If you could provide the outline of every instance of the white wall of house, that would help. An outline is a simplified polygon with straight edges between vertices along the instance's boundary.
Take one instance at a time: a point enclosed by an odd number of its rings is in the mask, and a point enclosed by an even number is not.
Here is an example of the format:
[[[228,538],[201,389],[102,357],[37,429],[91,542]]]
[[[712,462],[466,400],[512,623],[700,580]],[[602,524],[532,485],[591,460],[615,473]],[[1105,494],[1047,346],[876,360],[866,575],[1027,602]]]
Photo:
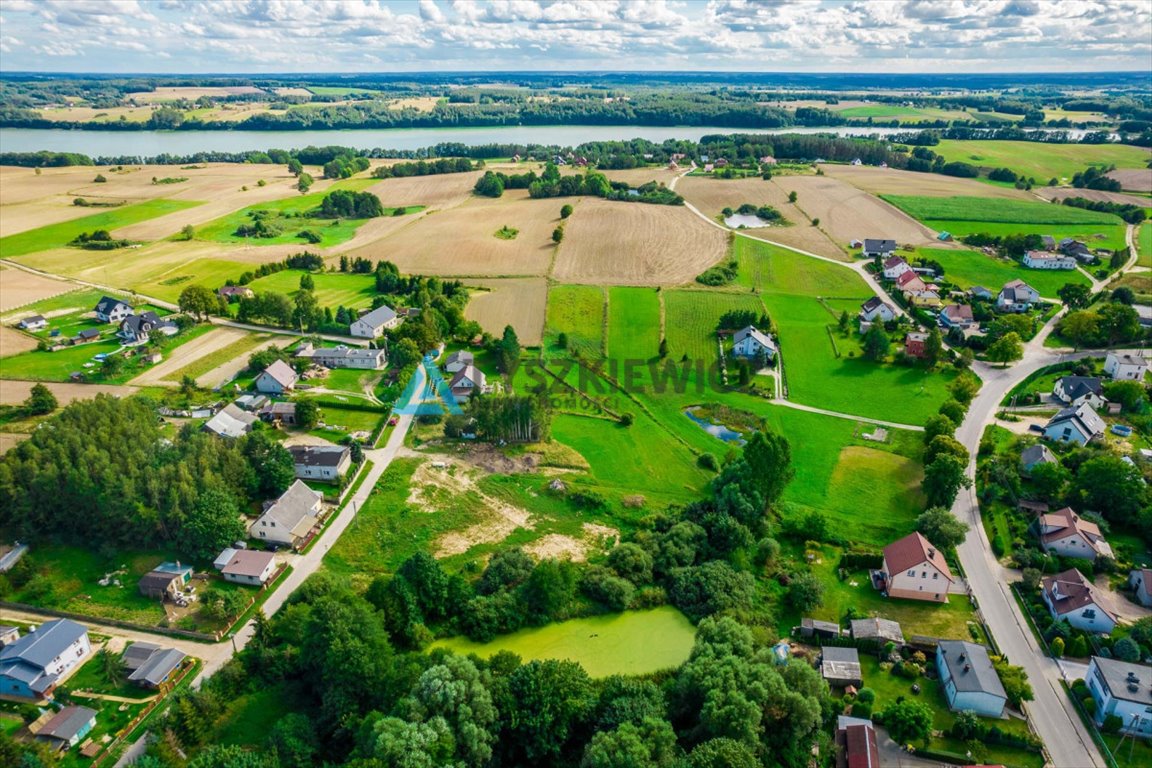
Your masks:
[[[1138,381],[1142,380],[1147,370],[1147,366],[1125,363],[1117,356],[1111,353],[1107,355],[1104,369],[1105,373],[1115,380],[1134,380]]]
[[[1108,634],[1115,628],[1115,621],[1097,605],[1091,604],[1069,612],[1057,617],[1052,608],[1047,592],[1042,592],[1042,596],[1050,611],[1054,617],[1065,619],[1073,628],[1080,629],[1090,632]]]
[[[941,602],[947,602],[947,594],[950,583],[949,579],[931,563],[926,561],[913,568],[903,570],[894,574],[885,560],[884,571],[887,575],[888,591],[890,596]]]
[[[1129,701],[1115,698],[1109,692],[1097,668],[1093,658],[1085,679],[1091,694],[1097,705],[1095,715],[1097,724],[1102,725],[1107,716],[1114,715],[1119,716],[1126,732],[1144,736],[1152,736],[1152,698],[1149,703]],[[1131,727],[1135,721],[1135,728]]]
[[[255,380],[255,387],[257,391],[267,394],[283,394],[285,389],[280,382],[266,372],[262,372]]]
[[[1071,531],[1067,536],[1043,544],[1043,548],[1048,552],[1063,556],[1095,560],[1098,555],[1097,551],[1088,543],[1082,535]]]
[[[733,353],[739,356],[748,357],[755,357],[762,353],[770,358],[774,356],[775,352],[774,350],[759,343],[750,336],[733,345]]]

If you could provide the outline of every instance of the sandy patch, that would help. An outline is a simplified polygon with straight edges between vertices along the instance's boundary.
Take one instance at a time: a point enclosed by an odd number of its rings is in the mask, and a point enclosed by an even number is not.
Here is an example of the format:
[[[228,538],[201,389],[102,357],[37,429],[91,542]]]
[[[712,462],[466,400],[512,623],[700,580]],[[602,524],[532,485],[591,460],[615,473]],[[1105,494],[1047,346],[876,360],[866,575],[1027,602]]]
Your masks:
[[[160,86],[151,91],[126,93],[125,98],[140,103],[156,103],[184,99],[195,100],[204,96],[215,98],[237,95],[248,95],[265,93],[262,89],[254,86]]]
[[[570,560],[574,562],[582,562],[586,560],[590,550],[598,547],[609,548],[619,541],[619,533],[616,529],[598,524],[586,523],[581,526],[583,534],[579,539],[561,534],[547,534],[525,546],[524,551],[538,559],[550,558]]]
[[[1060,200],[1067,198],[1081,198],[1093,201],[1099,201],[1138,206],[1143,208],[1152,207],[1152,202],[1149,198],[1099,190],[1047,187],[1033,190],[1040,196],[1047,200],[1055,199]]]
[[[0,358],[18,354],[36,349],[38,345],[37,339],[20,331],[7,326],[0,326]]]
[[[547,282],[542,278],[520,278],[514,279],[468,280],[467,285],[489,289],[473,292],[465,312],[466,318],[479,322],[483,329],[498,337],[507,325],[512,325],[521,343],[528,346],[540,345],[545,317],[547,293]]]
[[[164,384],[166,379],[174,376],[177,372],[200,359],[209,355],[249,335],[247,331],[231,328],[216,328],[175,349],[164,360],[133,379],[129,384],[135,386],[140,386]]]
[[[23,270],[7,267],[0,267],[0,312],[4,313],[42,300],[78,289],[74,284],[30,273]]]
[[[324,446],[335,445],[329,441],[322,438],[305,433],[293,431],[284,440],[282,444],[286,447],[297,445],[317,445]]]
[[[91,399],[100,394],[109,394],[121,397],[133,394],[138,390],[135,386],[43,382],[53,393],[62,406],[77,400]],[[19,404],[27,399],[35,382],[8,380],[0,379],[0,404],[10,405]]]
[[[970,179],[945,176],[940,174],[926,173],[868,166],[857,166],[834,164],[824,164],[819,166],[827,176],[844,181],[866,192],[877,194],[939,196],[972,196],[1030,200],[1034,199],[1030,192],[983,183]],[[781,178],[780,183],[786,183],[787,179]]]
[[[726,255],[728,242],[726,233],[702,221],[687,207],[605,201],[597,198],[586,198],[581,200],[565,227],[565,236],[556,256],[553,277],[564,282],[622,285],[685,284]]]

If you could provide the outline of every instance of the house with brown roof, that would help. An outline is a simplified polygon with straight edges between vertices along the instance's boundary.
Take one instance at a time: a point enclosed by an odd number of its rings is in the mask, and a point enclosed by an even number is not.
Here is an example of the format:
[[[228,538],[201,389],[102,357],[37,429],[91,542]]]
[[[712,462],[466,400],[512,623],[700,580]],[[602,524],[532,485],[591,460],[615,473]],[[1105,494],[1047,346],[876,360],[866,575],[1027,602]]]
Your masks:
[[[838,719],[836,738],[836,768],[877,768],[881,766],[876,733],[873,725],[870,720],[840,715]]]
[[[971,327],[974,323],[974,318],[971,306],[964,304],[952,304],[943,308],[938,315],[938,320],[943,327],[950,328],[959,328],[963,329]]]
[[[272,552],[249,550],[233,550],[233,554],[220,571],[225,580],[246,585],[261,586],[267,583],[276,570],[276,561],[275,556]]]
[[[1090,632],[1108,634],[1113,630],[1118,622],[1118,617],[1103,605],[1094,586],[1077,569],[1070,569],[1062,573],[1041,578],[1041,597],[1054,618],[1066,620],[1070,626]]]
[[[1069,507],[1039,516],[1036,525],[1042,547],[1045,551],[1067,557],[1074,557],[1095,560],[1098,556],[1114,557],[1113,551],[1101,532],[1097,524],[1083,519]]]
[[[918,274],[910,270],[900,274],[895,281],[896,288],[906,294],[923,292],[927,290],[927,284],[922,280]]]
[[[902,257],[894,255],[885,260],[882,266],[884,278],[894,280],[898,278],[902,275],[913,271],[911,266]]]
[[[955,581],[941,551],[917,531],[889,545],[883,551],[882,576],[885,590],[890,597],[912,599],[936,602],[947,602],[948,589]]]

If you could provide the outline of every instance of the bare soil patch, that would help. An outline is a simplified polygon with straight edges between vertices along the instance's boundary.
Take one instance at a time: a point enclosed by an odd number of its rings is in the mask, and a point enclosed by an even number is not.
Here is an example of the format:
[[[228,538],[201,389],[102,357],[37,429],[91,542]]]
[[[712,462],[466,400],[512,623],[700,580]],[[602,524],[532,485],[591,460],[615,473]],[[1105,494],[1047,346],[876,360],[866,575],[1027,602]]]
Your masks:
[[[263,94],[263,90],[254,86],[226,86],[222,87],[204,86],[160,86],[151,91],[133,92],[125,95],[127,99],[134,100],[138,103],[158,103],[183,99],[195,100],[203,96],[212,97],[219,97],[235,95]]]
[[[0,433],[0,457],[20,443],[27,439],[31,435],[20,433]]]
[[[819,166],[828,177],[844,181],[866,192],[876,195],[883,194],[937,196],[972,196],[1030,200],[1034,199],[1030,192],[984,183],[970,179],[871,166],[856,166],[837,164],[823,164]],[[787,179],[780,179],[781,183],[787,184]]]
[[[564,240],[559,249],[552,277],[565,282],[622,285],[684,284],[724,257],[727,251],[728,235],[700,220],[693,212],[682,206],[666,206],[587,199],[582,201],[566,225]]]
[[[7,326],[0,325],[0,358],[35,350],[39,342],[31,336],[20,331]]]
[[[6,313],[47,298],[76,290],[77,286],[71,283],[45,277],[10,267],[0,267],[0,312]]]
[[[606,177],[613,181],[625,182],[637,186],[653,181],[668,185],[680,175],[681,171],[669,170],[665,165],[623,170],[607,170],[602,172]]]
[[[525,546],[524,551],[538,559],[550,558],[570,560],[574,562],[582,562],[586,560],[590,550],[598,547],[609,548],[619,541],[619,531],[607,526],[586,522],[582,527],[582,534],[580,538],[559,534],[547,534]]]
[[[177,348],[161,362],[133,379],[130,384],[136,386],[164,384],[166,379],[185,367],[206,356],[211,354],[249,335],[246,331],[233,328],[217,328]]]
[[[130,395],[138,391],[137,387],[125,385],[82,384],[70,383],[59,383],[43,382],[57,398],[61,406],[65,405],[76,400],[91,399],[100,394],[109,394],[121,397]],[[10,405],[23,403],[28,397],[35,382],[31,382],[0,379],[0,404]]]
[[[521,343],[528,346],[535,346],[541,343],[547,296],[547,284],[544,278],[519,278],[510,279],[470,280],[466,285],[488,289],[473,292],[465,312],[467,318],[479,322],[485,331],[498,335],[502,333],[505,326],[510,325],[514,328]]]
[[[386,207],[421,205],[431,208],[439,209],[458,205],[470,199],[473,186],[482,174],[477,172],[446,174],[416,177],[393,178],[382,180],[367,190],[378,196]],[[390,165],[401,161],[382,163],[382,165]]]
[[[1122,189],[1129,190],[1147,192],[1152,192],[1152,169],[1120,169],[1109,172],[1108,176],[1121,182]]]
[[[1152,207],[1152,202],[1149,198],[1099,190],[1045,187],[1034,190],[1037,194],[1047,200],[1055,199],[1060,200],[1068,198],[1082,198],[1087,200],[1139,206],[1144,208]]]

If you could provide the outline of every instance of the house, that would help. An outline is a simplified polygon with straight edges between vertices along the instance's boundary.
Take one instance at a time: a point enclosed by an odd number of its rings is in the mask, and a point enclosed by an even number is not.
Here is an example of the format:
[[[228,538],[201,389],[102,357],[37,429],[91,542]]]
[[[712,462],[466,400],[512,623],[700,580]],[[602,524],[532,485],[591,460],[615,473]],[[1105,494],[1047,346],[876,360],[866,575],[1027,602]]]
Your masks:
[[[163,562],[143,576],[138,583],[138,587],[141,594],[146,597],[163,601],[173,598],[190,580],[193,570],[192,566],[183,565],[178,562]]]
[[[304,343],[296,353],[295,357],[307,359],[314,363],[330,369],[347,368],[377,370],[384,368],[387,361],[385,349],[372,349],[346,346],[342,345],[326,348],[315,348],[309,343]]]
[[[895,241],[890,239],[871,239],[865,238],[863,246],[863,256],[866,258],[875,258],[888,259],[895,252],[897,245]]]
[[[9,645],[19,639],[20,636],[18,627],[6,625],[0,625],[0,648]]]
[[[87,630],[81,624],[65,619],[58,619],[43,623],[37,628],[30,629],[24,636],[0,649],[0,694],[30,699],[36,701],[50,697],[57,684],[71,671],[79,666],[91,651]]]
[[[319,522],[322,506],[322,495],[310,488],[300,480],[296,480],[276,501],[266,502],[262,515],[248,527],[250,535],[274,545],[299,546]]]
[[[923,290],[906,292],[905,295],[912,305],[916,307],[933,309],[941,306],[942,302],[940,295],[934,290],[927,289]]]
[[[95,328],[88,328],[78,332],[76,336],[72,337],[71,341],[73,345],[88,343],[96,341],[100,338],[101,332]]]
[[[225,580],[241,584],[259,586],[265,585],[276,571],[277,566],[275,556],[270,552],[264,552],[252,550],[234,550],[233,556],[220,570]]]
[[[1105,359],[1104,372],[1114,380],[1124,380],[1143,381],[1149,368],[1149,364],[1146,358],[1141,355],[1131,355],[1114,352],[1108,352]]]
[[[1042,245],[1045,250],[1050,252],[1056,250],[1057,245],[1053,236],[1049,235],[1041,235]]]
[[[281,360],[276,360],[266,368],[255,380],[255,387],[258,392],[269,394],[280,394],[293,389],[298,379],[298,375],[288,364]]]
[[[292,402],[278,402],[271,403],[262,408],[259,415],[262,420],[274,423],[278,423],[288,426],[296,425],[296,403]]]
[[[40,315],[35,315],[23,319],[16,325],[19,329],[32,332],[41,330],[48,326],[47,319]]]
[[[173,322],[162,319],[153,312],[149,311],[138,315],[129,315],[120,321],[117,336],[126,343],[130,344],[147,342],[153,333],[161,333],[168,336],[175,335],[178,331],[178,326]]]
[[[165,648],[148,642],[133,642],[126,647],[122,657],[129,681],[146,688],[157,689],[170,680],[185,660],[187,654],[172,648]]]
[[[1152,568],[1139,568],[1131,571],[1128,582],[1134,592],[1134,596],[1137,602],[1146,607],[1152,607]]]
[[[1020,313],[1028,311],[1039,299],[1039,293],[1033,288],[1021,280],[1014,280],[1004,285],[996,299],[996,306],[999,311]]]
[[[946,698],[952,711],[971,711],[985,717],[1001,717],[1007,701],[1006,692],[985,647],[968,641],[942,640],[938,643],[936,655],[936,666]]]
[[[880,762],[878,744],[875,730],[871,720],[840,715],[837,723],[836,742],[836,768],[879,768]]]
[[[884,278],[894,280],[906,273],[913,272],[912,268],[902,257],[896,256],[891,256],[884,261],[882,267],[882,273]]]
[[[1101,556],[1114,558],[1114,553],[1102,534],[1097,524],[1085,520],[1068,507],[1040,516],[1036,521],[1037,532],[1044,550],[1058,555],[1093,560]]]
[[[1058,620],[1064,619],[1074,628],[1096,633],[1109,634],[1118,622],[1118,618],[1100,602],[1094,586],[1076,569],[1070,569],[1059,574],[1042,577],[1041,582],[1041,597],[1053,617]]]
[[[863,683],[862,670],[857,649],[850,647],[822,647],[821,666],[821,674],[831,687],[861,686]]]
[[[346,473],[351,464],[351,450],[346,446],[324,445],[296,445],[289,448],[293,461],[296,478],[322,480],[335,482]]]
[[[955,328],[965,329],[974,325],[974,319],[971,305],[955,304],[944,307],[939,313],[938,318],[940,325],[948,329]]]
[[[942,553],[917,531],[885,547],[883,551],[882,575],[888,595],[892,597],[941,602],[947,602],[948,589],[955,582]]]
[[[1024,266],[1035,269],[1054,270],[1071,270],[1076,268],[1078,262],[1074,257],[1038,251],[1027,251],[1022,260]]]
[[[836,638],[840,636],[840,628],[837,623],[819,620],[807,617],[801,619],[800,629],[800,636],[808,638],[812,637],[821,638]]]
[[[1023,450],[1021,454],[1020,463],[1021,470],[1023,474],[1028,475],[1037,464],[1053,464],[1057,463],[1057,459],[1048,447],[1040,443],[1037,443]]]
[[[229,302],[236,301],[243,298],[253,298],[255,294],[252,290],[246,286],[224,286],[218,289],[217,295]]]
[[[1103,408],[1107,402],[1103,395],[1101,378],[1097,377],[1071,376],[1063,376],[1055,382],[1053,390],[1053,397],[1071,407],[1076,407],[1086,403],[1095,408]]]
[[[80,742],[95,726],[97,711],[84,706],[66,706],[38,727],[34,734],[35,739],[50,744],[54,751],[65,752]]]
[[[483,372],[473,366],[469,365],[463,368],[454,375],[449,384],[452,395],[458,400],[468,400],[474,392],[478,391],[482,393],[486,390],[486,378]]]
[[[251,431],[253,424],[259,419],[256,415],[243,410],[231,402],[211,417],[202,427],[204,431],[210,432],[220,437],[235,439]]]
[[[104,323],[118,323],[126,317],[133,314],[134,310],[130,305],[123,301],[107,296],[103,296],[94,309],[97,320]]]
[[[450,354],[446,359],[443,366],[444,370],[448,373],[455,374],[462,370],[466,367],[474,365],[474,356],[472,352],[464,350],[459,350]]]
[[[364,338],[378,338],[387,329],[395,328],[401,321],[396,312],[385,304],[366,313],[350,324],[350,332],[352,336]]]
[[[927,291],[927,285],[916,272],[909,270],[899,275],[895,280],[895,287],[906,294]]]
[[[926,344],[928,337],[928,333],[916,332],[910,332],[906,334],[904,341],[904,355],[920,359],[926,356]]]
[[[858,641],[874,643],[879,646],[892,642],[900,645],[904,645],[904,638],[900,624],[893,620],[871,617],[862,619],[854,619],[850,621],[850,630],[852,638]]]
[[[1138,304],[1131,306],[1137,313],[1139,325],[1144,328],[1152,328],[1152,306],[1141,304]]]
[[[1096,704],[1095,717],[1097,724],[1102,725],[1108,716],[1113,715],[1120,719],[1122,733],[1145,737],[1152,736],[1152,714],[1149,710],[1152,703],[1152,666],[1092,656],[1084,679]]]
[[[1082,263],[1091,263],[1095,261],[1095,257],[1090,248],[1082,242],[1069,238],[1065,238],[1059,242],[1060,251]]]
[[[993,294],[988,288],[977,285],[969,289],[968,293],[972,298],[990,300],[993,298]]]
[[[733,337],[733,345],[732,352],[735,356],[747,358],[756,358],[762,355],[769,359],[773,359],[777,351],[777,346],[771,336],[758,330],[755,326],[748,326],[736,332]]]
[[[1085,403],[1073,408],[1067,408],[1060,411],[1048,421],[1044,428],[1044,437],[1052,440],[1074,442],[1080,445],[1084,445],[1103,434],[1106,427],[1105,423],[1090,405]]]

